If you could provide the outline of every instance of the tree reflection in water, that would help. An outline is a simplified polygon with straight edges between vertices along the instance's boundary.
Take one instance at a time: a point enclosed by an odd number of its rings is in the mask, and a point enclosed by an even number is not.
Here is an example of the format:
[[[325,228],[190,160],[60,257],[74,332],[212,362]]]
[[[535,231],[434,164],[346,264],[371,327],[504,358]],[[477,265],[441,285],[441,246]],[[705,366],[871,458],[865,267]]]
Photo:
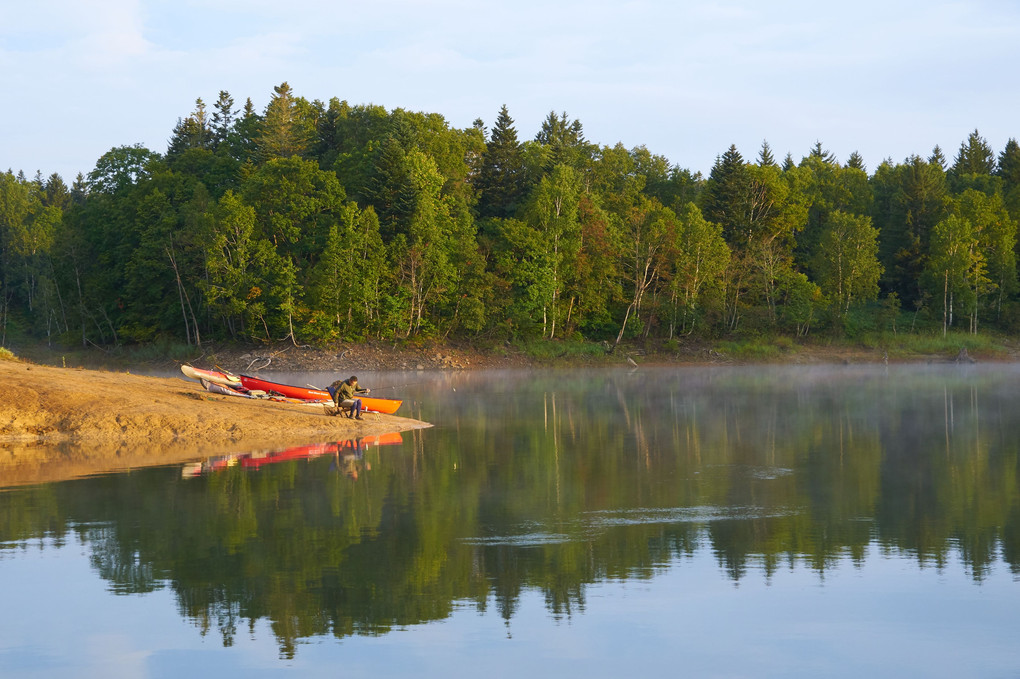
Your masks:
[[[552,616],[572,616],[585,609],[587,586],[608,579],[654,579],[655,573],[708,549],[735,583],[755,572],[768,579],[782,566],[800,562],[820,573],[857,564],[875,552],[913,555],[919,567],[940,567],[956,555],[978,582],[1000,563],[1020,574],[1020,421],[1012,416],[1020,404],[1015,370],[859,368],[826,371],[783,369],[762,372],[734,369],[445,375],[420,388],[413,416],[436,422],[434,429],[405,433],[400,445],[377,446],[387,441],[333,442],[280,452],[225,456],[183,469],[152,469],[0,493],[0,549],[11,549],[41,535],[63,540],[72,532],[90,551],[93,566],[116,594],[170,587],[184,615],[231,644],[239,627],[267,619],[285,656],[293,655],[297,640],[318,635],[380,634],[397,627],[446,618],[456,606],[493,607],[510,621],[525,590],[541,591]]]

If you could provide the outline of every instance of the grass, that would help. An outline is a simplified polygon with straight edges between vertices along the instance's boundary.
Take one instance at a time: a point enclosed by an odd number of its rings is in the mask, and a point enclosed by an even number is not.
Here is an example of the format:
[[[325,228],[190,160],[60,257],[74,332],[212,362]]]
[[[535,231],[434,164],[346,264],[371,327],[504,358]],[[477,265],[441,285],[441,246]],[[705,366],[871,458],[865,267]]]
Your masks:
[[[873,353],[876,360],[882,358],[906,360],[928,357],[935,357],[952,360],[964,349],[972,357],[1005,358],[1014,354],[1016,349],[1007,338],[991,334],[972,334],[964,332],[951,332],[944,336],[939,332],[924,333],[872,333],[853,340],[842,338],[812,338],[801,344],[786,336],[753,338],[738,340],[719,341],[713,349],[731,360],[746,362],[780,362],[803,349],[809,351],[831,353],[834,357],[856,353]]]
[[[18,360],[16,355],[8,349],[4,347],[0,347],[0,360],[14,361]]]
[[[795,351],[795,344],[791,338],[781,336],[773,338],[756,338],[743,340],[723,341],[716,344],[715,351],[731,359],[742,361],[767,362],[779,359]]]
[[[889,358],[904,358],[920,355],[936,355],[952,357],[958,354],[961,349],[966,349],[968,353],[987,356],[1007,355],[1011,351],[1002,338],[987,334],[974,334],[959,332],[951,332],[944,336],[940,333],[926,334],[895,334],[887,333],[865,336],[859,343],[862,347],[888,352]]]
[[[560,359],[570,360],[600,358],[606,356],[606,350],[603,344],[579,340],[533,340],[518,340],[513,343],[513,347],[522,354],[537,360],[546,361]]]

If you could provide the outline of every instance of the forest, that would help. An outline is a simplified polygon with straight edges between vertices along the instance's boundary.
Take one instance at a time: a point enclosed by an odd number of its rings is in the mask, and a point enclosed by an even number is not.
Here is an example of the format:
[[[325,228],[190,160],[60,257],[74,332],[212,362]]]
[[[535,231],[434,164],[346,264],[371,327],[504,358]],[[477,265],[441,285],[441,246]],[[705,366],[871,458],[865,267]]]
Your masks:
[[[327,343],[375,340],[580,340],[616,347],[621,341],[682,342],[689,338],[818,337],[858,338],[871,333],[1013,332],[1018,329],[1017,221],[1020,216],[1020,145],[1012,138],[997,155],[976,129],[963,141],[951,163],[941,148],[896,162],[888,158],[870,173],[856,151],[842,163],[818,142],[802,157],[777,159],[766,140],[751,160],[732,145],[718,156],[707,178],[643,147],[601,146],[586,139],[580,120],[551,111],[533,140],[521,140],[505,105],[490,126],[480,119],[467,129],[455,129],[439,114],[302,98],[284,82],[261,112],[221,90],[210,111],[203,100],[172,129],[164,152],[133,144],[112,148],[69,185],[57,174],[0,173],[0,346],[15,341],[105,347],[167,341],[197,346],[209,341]]]

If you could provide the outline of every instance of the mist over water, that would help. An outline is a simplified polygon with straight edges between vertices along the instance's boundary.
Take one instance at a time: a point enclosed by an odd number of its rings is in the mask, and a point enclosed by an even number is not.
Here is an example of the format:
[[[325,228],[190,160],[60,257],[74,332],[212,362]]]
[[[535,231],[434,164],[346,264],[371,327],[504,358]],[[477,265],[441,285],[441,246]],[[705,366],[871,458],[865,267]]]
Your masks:
[[[1020,370],[1011,365],[881,366],[358,373],[375,395],[405,399],[399,414],[432,422],[432,429],[404,433],[398,444],[359,446],[340,441],[273,464],[215,464],[189,475],[173,467],[0,492],[0,598],[49,597],[53,580],[34,576],[41,558],[60,583],[99,592],[89,609],[123,645],[166,661],[166,650],[202,648],[229,672],[251,662],[264,671],[292,668],[325,675],[337,660],[372,674],[439,676],[479,670],[502,677],[527,672],[611,676],[622,671],[675,671],[678,651],[695,676],[961,676],[997,676],[1020,671],[1015,635],[1020,616]],[[44,657],[58,670],[87,653],[38,642],[52,615],[20,610],[0,617],[0,675],[19,669],[47,675]],[[142,615],[163,621],[158,642],[132,627],[123,597]],[[272,374],[278,382],[325,385],[338,376],[319,373]],[[57,615],[85,625],[71,594]],[[257,661],[238,656],[239,646],[256,653]],[[742,654],[712,650],[738,646]]]

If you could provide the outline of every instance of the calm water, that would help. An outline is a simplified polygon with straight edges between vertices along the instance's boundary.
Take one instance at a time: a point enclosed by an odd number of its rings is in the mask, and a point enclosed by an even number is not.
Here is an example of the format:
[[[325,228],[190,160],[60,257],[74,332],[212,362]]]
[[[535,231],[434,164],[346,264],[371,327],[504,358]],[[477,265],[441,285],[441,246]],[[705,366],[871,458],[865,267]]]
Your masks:
[[[362,375],[361,383],[407,399],[401,413],[434,422],[435,428],[380,440],[335,442],[271,456],[225,455],[198,463],[0,491],[0,677],[261,676],[298,670],[302,676],[441,677],[633,676],[640,673],[700,677],[1017,677],[1020,667],[1020,368],[972,367],[715,369]],[[276,375],[297,384],[328,382],[332,375]]]

